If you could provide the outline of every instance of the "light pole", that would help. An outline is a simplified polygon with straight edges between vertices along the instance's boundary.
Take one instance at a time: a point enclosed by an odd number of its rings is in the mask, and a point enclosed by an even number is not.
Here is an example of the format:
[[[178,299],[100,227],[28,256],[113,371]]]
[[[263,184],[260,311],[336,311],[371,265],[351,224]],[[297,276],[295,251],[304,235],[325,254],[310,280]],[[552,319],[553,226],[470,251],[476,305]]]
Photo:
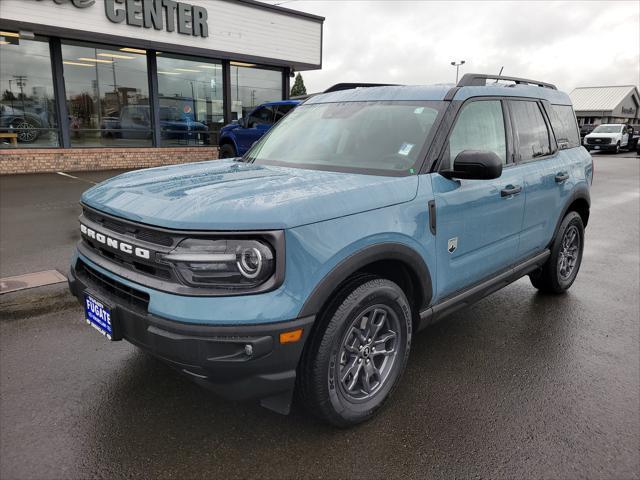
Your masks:
[[[456,84],[458,83],[459,69],[460,66],[464,64],[465,64],[465,60],[461,60],[460,62],[453,61],[452,60],[451,65],[456,67]]]

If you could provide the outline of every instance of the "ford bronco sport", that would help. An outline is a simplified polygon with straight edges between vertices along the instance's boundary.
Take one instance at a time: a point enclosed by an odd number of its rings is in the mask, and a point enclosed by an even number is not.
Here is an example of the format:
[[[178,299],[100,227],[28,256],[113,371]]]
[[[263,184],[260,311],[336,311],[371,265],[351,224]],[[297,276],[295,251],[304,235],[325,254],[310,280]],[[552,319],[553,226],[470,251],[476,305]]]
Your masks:
[[[386,86],[345,90],[310,97],[272,129],[241,158],[150,169],[123,174],[88,190],[82,195],[81,236],[70,272],[70,288],[85,307],[87,322],[113,341],[123,338],[158,357],[197,382],[231,399],[256,399],[271,410],[288,413],[294,390],[311,412],[336,425],[347,426],[369,419],[393,392],[406,365],[414,332],[526,275],[538,290],[560,294],[573,284],[581,264],[593,172],[591,156],[580,144],[579,133],[569,97],[548,83],[500,76],[502,83],[486,82],[492,76],[468,74],[455,86]]]

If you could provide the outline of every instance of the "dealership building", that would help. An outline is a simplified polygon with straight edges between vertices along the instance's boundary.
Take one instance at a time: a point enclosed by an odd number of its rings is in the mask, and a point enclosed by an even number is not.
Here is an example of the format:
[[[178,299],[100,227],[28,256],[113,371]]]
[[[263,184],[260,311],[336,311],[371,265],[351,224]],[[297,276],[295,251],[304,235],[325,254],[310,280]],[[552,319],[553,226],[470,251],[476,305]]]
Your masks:
[[[319,69],[322,64],[323,17],[251,0],[4,0],[0,0],[0,173],[94,170],[143,167],[217,158],[218,132],[222,126],[247,115],[260,103],[288,98],[292,72]]]
[[[580,128],[586,125],[597,125],[609,123],[619,123],[636,124],[640,123],[640,95],[637,87],[633,85],[624,85],[620,86],[605,86],[579,87],[573,90],[570,95]]]

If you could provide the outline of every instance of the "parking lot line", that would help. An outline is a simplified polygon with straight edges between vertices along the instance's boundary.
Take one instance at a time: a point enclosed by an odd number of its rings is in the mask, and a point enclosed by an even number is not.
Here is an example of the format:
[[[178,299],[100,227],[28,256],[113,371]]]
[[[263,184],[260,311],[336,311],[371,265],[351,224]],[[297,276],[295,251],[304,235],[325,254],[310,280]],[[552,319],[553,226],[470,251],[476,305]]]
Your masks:
[[[77,180],[84,182],[90,183],[95,185],[98,183],[93,181],[85,179],[75,176],[69,174],[61,171],[57,172],[55,172],[59,175],[63,176]]]
[[[2,278],[0,280],[0,294],[8,293],[26,289],[66,282],[67,278],[62,274],[56,270],[48,270],[26,274]]]

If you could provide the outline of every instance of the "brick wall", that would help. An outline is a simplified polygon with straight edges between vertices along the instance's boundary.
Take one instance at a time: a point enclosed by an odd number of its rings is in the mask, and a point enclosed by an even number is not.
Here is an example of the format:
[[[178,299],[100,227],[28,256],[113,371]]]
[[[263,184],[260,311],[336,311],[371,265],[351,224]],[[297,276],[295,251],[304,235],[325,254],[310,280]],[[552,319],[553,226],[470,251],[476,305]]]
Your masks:
[[[64,172],[99,170],[142,168],[165,165],[217,159],[218,151],[217,147],[173,147],[169,148],[103,148],[41,149],[0,149],[0,174],[12,174],[66,171]]]

